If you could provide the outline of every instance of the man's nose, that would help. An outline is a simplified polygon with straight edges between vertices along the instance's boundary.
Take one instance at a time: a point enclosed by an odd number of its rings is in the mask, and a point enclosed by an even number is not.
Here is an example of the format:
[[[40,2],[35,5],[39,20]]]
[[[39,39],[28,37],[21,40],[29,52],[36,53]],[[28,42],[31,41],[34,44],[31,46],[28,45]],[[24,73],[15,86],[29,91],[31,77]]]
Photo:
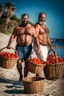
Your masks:
[[[44,21],[46,21],[45,17],[43,20]]]

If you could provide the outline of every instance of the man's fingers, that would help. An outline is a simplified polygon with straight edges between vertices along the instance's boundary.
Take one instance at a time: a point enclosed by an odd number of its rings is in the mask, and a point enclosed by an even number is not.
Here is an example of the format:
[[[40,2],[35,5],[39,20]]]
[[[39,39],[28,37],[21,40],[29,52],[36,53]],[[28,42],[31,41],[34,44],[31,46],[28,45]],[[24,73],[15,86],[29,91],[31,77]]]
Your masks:
[[[36,51],[37,54],[40,54],[40,51]]]
[[[9,49],[11,49],[11,47],[9,46],[6,47]]]

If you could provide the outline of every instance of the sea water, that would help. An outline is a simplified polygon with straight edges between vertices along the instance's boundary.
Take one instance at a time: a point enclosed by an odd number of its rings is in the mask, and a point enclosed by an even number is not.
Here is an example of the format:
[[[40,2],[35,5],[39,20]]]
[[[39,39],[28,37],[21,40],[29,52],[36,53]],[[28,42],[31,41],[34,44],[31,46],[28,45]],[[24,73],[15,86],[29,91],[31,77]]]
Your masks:
[[[55,47],[54,48],[56,52],[61,57],[64,58],[64,48],[62,48],[64,46],[64,42],[60,42],[58,41],[56,42],[56,41],[54,42],[53,40],[52,43],[53,46],[58,46],[57,48]],[[60,46],[60,47],[59,47]]]

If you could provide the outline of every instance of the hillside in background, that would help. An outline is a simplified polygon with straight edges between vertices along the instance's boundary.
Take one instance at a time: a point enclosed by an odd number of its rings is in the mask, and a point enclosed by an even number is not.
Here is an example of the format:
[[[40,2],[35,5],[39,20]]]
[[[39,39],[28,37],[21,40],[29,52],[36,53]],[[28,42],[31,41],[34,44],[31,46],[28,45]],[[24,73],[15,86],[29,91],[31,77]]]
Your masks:
[[[12,33],[15,27],[21,23],[21,19],[17,18],[16,15],[13,15],[10,20],[5,31],[5,22],[4,20],[1,24],[0,22],[0,32],[8,35],[8,34]],[[33,25],[33,23],[29,21],[30,24]]]
[[[20,19],[13,13],[16,11],[16,7],[15,4],[10,1],[6,1],[8,2],[4,2],[3,5],[0,1],[0,32],[1,32],[5,34],[9,34],[13,32],[13,30],[15,27],[16,26],[21,23],[21,19]],[[31,22],[28,23],[33,24]]]
[[[15,16],[17,15],[13,15],[10,19],[10,20],[7,25],[7,28],[5,30],[5,21],[4,19],[1,23],[0,21],[0,32],[8,35],[8,34],[12,33],[14,28],[19,24],[21,23],[21,20],[20,19]]]
[[[0,32],[5,33],[3,34],[8,34],[12,32],[15,26],[20,23],[21,20],[19,18],[18,19],[16,15],[14,15],[15,10],[16,12],[16,8],[15,4],[10,1],[6,1],[8,2],[4,2],[3,5],[0,1]]]

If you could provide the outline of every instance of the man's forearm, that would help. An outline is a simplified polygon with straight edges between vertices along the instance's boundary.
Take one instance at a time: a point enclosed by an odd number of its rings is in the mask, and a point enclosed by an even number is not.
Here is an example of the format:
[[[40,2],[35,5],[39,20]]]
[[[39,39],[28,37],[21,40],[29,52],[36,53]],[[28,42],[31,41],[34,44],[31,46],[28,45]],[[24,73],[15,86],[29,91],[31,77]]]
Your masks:
[[[52,46],[52,44],[50,38],[48,36],[48,44],[51,48]]]
[[[40,49],[40,46],[38,38],[35,38],[37,49],[41,50]]]
[[[14,40],[14,38],[15,37],[11,36],[9,41],[8,46],[12,46],[11,45]]]
[[[50,38],[48,36],[48,45],[50,46],[50,50],[53,50],[55,53],[55,51],[52,45]]]

